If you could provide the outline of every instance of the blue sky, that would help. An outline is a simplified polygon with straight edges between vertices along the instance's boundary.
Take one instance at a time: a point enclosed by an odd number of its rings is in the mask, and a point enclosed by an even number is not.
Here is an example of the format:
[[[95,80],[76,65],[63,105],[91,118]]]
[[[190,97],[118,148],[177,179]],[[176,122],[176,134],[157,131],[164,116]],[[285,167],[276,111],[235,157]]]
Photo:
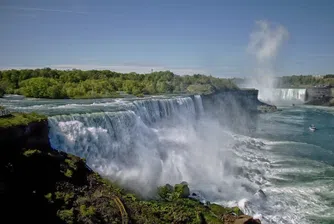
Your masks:
[[[0,5],[0,68],[51,67],[55,68],[108,69],[126,72],[130,71],[147,72],[151,70],[170,70],[180,74],[204,73],[222,77],[245,76],[255,73],[260,65],[256,63],[255,56],[247,51],[251,34],[256,28],[256,21],[266,21],[274,31],[279,24],[289,33],[277,48],[277,53],[269,60],[274,75],[309,74],[319,74],[334,73],[334,0],[230,0],[167,0],[64,0],[1,0]]]

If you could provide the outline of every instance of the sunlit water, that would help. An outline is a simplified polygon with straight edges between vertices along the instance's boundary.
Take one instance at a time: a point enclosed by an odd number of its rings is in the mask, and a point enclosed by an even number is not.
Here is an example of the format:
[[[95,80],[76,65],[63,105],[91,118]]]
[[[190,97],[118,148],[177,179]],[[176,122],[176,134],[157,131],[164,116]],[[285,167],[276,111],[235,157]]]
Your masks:
[[[85,100],[41,100],[25,99],[21,100],[1,99],[0,104],[16,111],[35,111],[49,115],[50,141],[53,147],[87,158],[88,165],[98,172],[113,179],[145,196],[152,196],[157,186],[168,183],[173,184],[185,181],[189,183],[191,190],[199,195],[200,199],[232,206],[239,205],[248,215],[262,214],[262,223],[334,223],[334,108],[297,106],[293,107],[281,107],[282,111],[269,114],[261,114],[251,119],[248,124],[235,122],[234,127],[225,125],[224,120],[210,117],[203,107],[201,96],[191,97],[158,97],[146,100],[121,99]],[[309,124],[315,124],[319,130],[311,133],[308,129]],[[260,188],[264,193],[259,192]]]

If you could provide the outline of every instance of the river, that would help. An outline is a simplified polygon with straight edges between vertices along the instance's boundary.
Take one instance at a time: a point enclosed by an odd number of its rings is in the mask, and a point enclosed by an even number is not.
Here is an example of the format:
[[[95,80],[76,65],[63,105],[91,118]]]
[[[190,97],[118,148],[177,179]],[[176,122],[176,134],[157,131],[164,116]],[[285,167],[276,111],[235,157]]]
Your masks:
[[[168,183],[173,184],[187,181],[192,192],[197,194],[199,199],[231,206],[237,205],[249,215],[261,214],[262,223],[334,223],[334,108],[303,106],[281,106],[278,112],[258,115],[248,123],[236,122],[237,129],[208,115],[203,107],[201,97],[197,95],[193,98],[184,96],[176,97],[160,96],[142,100],[130,99],[66,100],[18,99],[9,98],[0,99],[0,104],[13,111],[37,112],[49,115],[49,136],[52,147],[86,158],[89,166],[96,171],[147,197],[152,196],[156,187]],[[311,133],[308,128],[309,124],[315,124],[318,130]]]

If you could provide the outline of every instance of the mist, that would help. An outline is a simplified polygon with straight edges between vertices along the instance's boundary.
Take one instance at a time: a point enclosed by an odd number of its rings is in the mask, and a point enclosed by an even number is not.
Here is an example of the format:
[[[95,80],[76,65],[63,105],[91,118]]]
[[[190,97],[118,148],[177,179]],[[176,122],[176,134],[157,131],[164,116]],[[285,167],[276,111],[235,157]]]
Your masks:
[[[276,87],[276,78],[275,80],[276,73],[274,67],[276,58],[278,55],[282,46],[289,36],[289,32],[284,26],[280,25],[275,25],[267,21],[262,20],[260,21],[256,21],[254,30],[250,33],[249,42],[247,48],[247,53],[254,58],[254,67],[255,75],[248,79],[244,85],[244,87],[250,87],[255,88],[259,90],[259,95],[265,95],[265,98],[271,98],[270,96],[272,93],[272,89]]]

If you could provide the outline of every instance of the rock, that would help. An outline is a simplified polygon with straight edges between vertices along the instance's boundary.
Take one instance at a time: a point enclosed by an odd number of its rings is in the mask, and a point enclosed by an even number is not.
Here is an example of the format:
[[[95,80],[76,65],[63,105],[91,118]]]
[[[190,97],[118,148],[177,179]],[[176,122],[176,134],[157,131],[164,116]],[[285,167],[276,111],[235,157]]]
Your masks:
[[[262,112],[262,113],[275,112],[277,111],[277,107],[273,105],[263,104],[265,105],[261,105],[257,107],[258,111]]]
[[[261,198],[265,200],[267,197],[265,193],[264,193],[262,189],[260,189],[260,191],[259,189],[257,193],[259,194],[260,198]]]
[[[234,224],[261,224],[260,220],[256,220],[251,217],[252,216],[245,215],[241,215],[235,219]]]

